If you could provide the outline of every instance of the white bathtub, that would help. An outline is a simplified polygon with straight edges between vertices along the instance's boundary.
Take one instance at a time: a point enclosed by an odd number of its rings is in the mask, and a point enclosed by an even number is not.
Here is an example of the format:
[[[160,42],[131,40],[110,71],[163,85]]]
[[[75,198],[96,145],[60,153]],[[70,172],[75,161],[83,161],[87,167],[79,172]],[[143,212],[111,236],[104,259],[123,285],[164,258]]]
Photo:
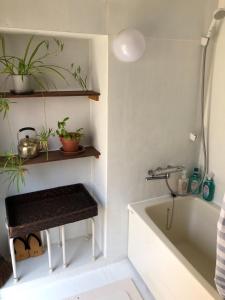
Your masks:
[[[166,229],[168,208],[172,209],[172,198],[167,197],[162,199],[153,199],[129,205],[129,232],[128,255],[129,258],[157,300],[204,300],[221,299],[216,291],[214,283],[214,277],[216,254],[216,226],[219,215],[219,208],[215,205],[193,197],[179,197],[175,199],[174,213],[172,226],[170,230]]]

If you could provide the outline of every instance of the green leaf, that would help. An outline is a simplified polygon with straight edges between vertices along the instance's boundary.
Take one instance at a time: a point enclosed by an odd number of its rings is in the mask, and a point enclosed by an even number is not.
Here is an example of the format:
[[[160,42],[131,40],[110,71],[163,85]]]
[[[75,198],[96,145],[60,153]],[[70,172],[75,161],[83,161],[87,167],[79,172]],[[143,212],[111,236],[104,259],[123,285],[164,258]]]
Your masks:
[[[47,47],[48,43],[46,40],[44,40],[39,43],[38,44],[35,48],[30,57],[28,62],[28,66],[31,64],[32,60],[35,56],[36,54],[39,50],[42,45],[46,45],[46,49],[48,46]]]
[[[65,77],[57,70],[52,66],[48,65],[49,66],[43,65],[39,66],[36,68],[41,68],[53,71],[54,72],[65,81],[67,82]]]
[[[34,36],[30,36],[32,37],[30,38],[26,48],[25,51],[25,52],[24,56],[23,61],[26,62],[26,60],[30,47],[33,40]]]

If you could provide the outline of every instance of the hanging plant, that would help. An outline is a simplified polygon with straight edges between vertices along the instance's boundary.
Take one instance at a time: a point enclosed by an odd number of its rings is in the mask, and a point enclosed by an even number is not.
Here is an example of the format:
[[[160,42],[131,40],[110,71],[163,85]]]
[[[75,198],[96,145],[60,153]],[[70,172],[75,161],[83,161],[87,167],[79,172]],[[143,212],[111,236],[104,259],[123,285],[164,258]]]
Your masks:
[[[12,152],[8,152],[1,156],[0,163],[0,174],[6,174],[7,178],[9,182],[9,187],[13,184],[15,184],[18,192],[21,190],[21,186],[26,184],[25,183],[25,174],[27,170],[27,169],[24,168],[24,160],[23,160],[17,155]]]
[[[4,120],[9,110],[10,104],[9,100],[4,98],[0,98],[0,113],[1,113],[3,114],[3,118]]]

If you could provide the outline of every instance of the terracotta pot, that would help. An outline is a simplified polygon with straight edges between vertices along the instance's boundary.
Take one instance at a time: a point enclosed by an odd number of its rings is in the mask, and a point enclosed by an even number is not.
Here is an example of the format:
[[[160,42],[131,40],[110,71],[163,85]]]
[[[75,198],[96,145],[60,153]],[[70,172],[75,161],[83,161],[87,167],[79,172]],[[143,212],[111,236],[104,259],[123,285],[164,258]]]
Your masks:
[[[66,139],[62,137],[60,137],[60,140],[63,146],[63,150],[66,152],[74,152],[78,151],[79,147],[79,141],[70,139]]]

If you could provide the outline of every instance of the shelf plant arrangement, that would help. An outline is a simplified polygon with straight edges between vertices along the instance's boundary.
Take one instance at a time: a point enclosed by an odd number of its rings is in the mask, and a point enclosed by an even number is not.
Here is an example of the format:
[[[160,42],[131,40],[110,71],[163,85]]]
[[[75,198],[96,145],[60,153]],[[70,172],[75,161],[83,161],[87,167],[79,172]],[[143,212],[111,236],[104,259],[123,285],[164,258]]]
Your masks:
[[[35,43],[35,37],[33,36],[30,37],[24,51],[24,53],[21,57],[17,56],[8,55],[4,36],[0,35],[0,74],[5,74],[9,76],[7,77],[12,77],[14,85],[14,92],[18,94],[22,94],[31,93],[32,89],[30,83],[32,77],[41,89],[47,90],[49,86],[49,82],[46,82],[43,75],[50,74],[54,74],[56,75],[66,82],[67,82],[66,77],[67,75],[71,76],[78,82],[80,86],[83,90],[87,90],[87,76],[83,76],[82,71],[80,66],[75,66],[75,64],[71,63],[70,67],[66,68],[62,66],[54,64],[50,64],[46,61],[49,57],[58,55],[63,51],[64,47],[64,43],[58,39],[54,39],[50,40],[46,39],[39,42]],[[53,81],[50,82],[56,88]]]
[[[87,76],[83,74],[81,67],[77,66],[73,63],[68,67],[48,63],[47,59],[52,56],[58,56],[64,49],[64,45],[62,41],[58,39],[45,39],[35,43],[35,36],[29,37],[22,56],[9,55],[7,49],[4,36],[0,34],[0,74],[7,74],[6,81],[11,78],[13,79],[15,94],[29,94],[33,92],[31,85],[31,78],[36,82],[40,89],[45,91],[49,89],[50,84],[57,88],[51,78],[52,73],[57,76],[67,83],[68,76],[71,76],[80,86],[83,91],[87,91]],[[0,174],[5,174],[9,183],[9,185],[16,184],[18,192],[25,181],[25,176],[26,170],[23,165],[25,160],[21,158],[11,150],[1,155],[0,160]],[[79,142],[83,134],[81,128],[74,132],[67,132],[65,129],[66,121],[70,118],[65,118],[62,122],[58,122],[58,129],[57,134],[60,133],[60,138],[64,146],[63,147],[65,152],[68,146],[69,145],[73,144],[72,150],[76,151],[79,146]],[[51,136],[55,136],[55,131],[44,126],[39,133],[40,149],[46,152],[46,158],[48,161],[48,141]],[[10,109],[11,102],[5,97],[4,93],[0,93],[0,112],[4,120],[6,117],[10,123],[9,119],[7,115]],[[49,83],[44,79],[46,74],[50,75],[49,78]],[[9,123],[9,128],[11,127]]]

